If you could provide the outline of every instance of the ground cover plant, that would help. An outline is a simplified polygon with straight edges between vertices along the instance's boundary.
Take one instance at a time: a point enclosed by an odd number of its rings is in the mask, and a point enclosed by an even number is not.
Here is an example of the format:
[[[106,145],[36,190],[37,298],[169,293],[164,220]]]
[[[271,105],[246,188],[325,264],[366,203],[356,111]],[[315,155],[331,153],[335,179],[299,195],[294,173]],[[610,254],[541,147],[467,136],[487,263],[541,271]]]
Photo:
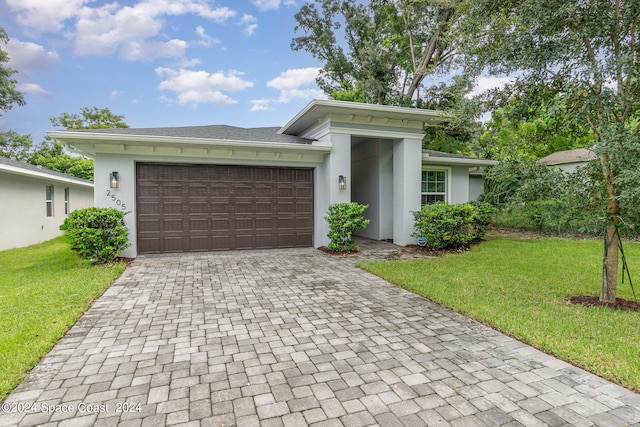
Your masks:
[[[587,307],[570,303],[569,299],[576,295],[598,295],[602,268],[602,241],[597,239],[529,238],[493,235],[464,253],[446,254],[434,259],[420,259],[362,263],[361,267],[398,285],[476,319],[531,345],[631,389],[640,390],[640,311],[621,311],[600,307]],[[632,276],[640,278],[640,243],[625,243],[625,250]],[[618,287],[618,298],[634,300],[629,282]]]
[[[88,308],[92,301],[104,292],[109,286],[125,269],[125,263],[114,263],[102,266],[93,266],[90,261],[79,259],[64,239],[60,237],[37,245],[0,252],[0,336],[0,401],[4,399],[10,391],[22,381],[26,375]]]

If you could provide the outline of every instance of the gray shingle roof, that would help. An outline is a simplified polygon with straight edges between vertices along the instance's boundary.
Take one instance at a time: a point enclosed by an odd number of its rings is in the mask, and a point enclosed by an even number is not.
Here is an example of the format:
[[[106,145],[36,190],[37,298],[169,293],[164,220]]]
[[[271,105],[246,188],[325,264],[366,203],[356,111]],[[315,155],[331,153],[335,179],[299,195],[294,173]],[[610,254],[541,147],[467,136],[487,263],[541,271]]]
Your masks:
[[[596,159],[596,155],[595,152],[587,148],[581,148],[577,149],[556,152],[538,160],[538,163],[544,165],[558,165],[562,164],[586,162]]]
[[[456,154],[447,153],[438,151],[432,150],[423,149],[422,152],[428,154],[430,158],[431,157],[453,158],[460,159],[480,160],[484,160],[486,159],[481,159],[474,157]]]
[[[55,171],[38,166],[23,162],[18,161],[4,157],[0,157],[0,165],[4,165],[22,169],[26,171],[36,172],[43,173],[55,178],[63,178],[67,180],[73,180],[79,183],[88,184],[93,184],[93,182],[91,181],[79,178],[66,174]],[[2,169],[0,166],[0,170]]]
[[[312,140],[290,135],[278,134],[279,127],[270,127],[244,128],[225,125],[208,125],[206,126],[166,127],[154,128],[130,128],[98,129],[80,130],[77,132],[107,133],[111,134],[148,136],[194,138],[222,140],[244,141],[255,142],[273,142],[299,144],[311,144]]]

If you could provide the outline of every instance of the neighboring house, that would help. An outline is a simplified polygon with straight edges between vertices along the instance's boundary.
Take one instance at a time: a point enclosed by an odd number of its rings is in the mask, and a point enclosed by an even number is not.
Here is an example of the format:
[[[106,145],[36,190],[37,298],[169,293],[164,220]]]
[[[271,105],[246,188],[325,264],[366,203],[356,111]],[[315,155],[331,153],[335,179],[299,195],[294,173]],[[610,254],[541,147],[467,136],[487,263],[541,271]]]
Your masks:
[[[391,239],[400,246],[414,243],[412,211],[419,210],[422,203],[440,200],[450,203],[469,202],[469,168],[493,164],[492,161],[422,150],[423,126],[440,122],[440,113],[436,111],[328,100],[313,100],[282,128],[243,128],[220,125],[165,128],[56,131],[48,134],[76,151],[95,157],[95,204],[100,207],[115,207],[131,213],[125,217],[130,233],[131,247],[122,254],[133,258],[137,254],[239,249],[325,246],[328,242],[328,225],[325,218],[329,204],[354,201],[370,205],[364,215],[372,221],[362,235],[375,239]]]
[[[592,160],[596,159],[596,155],[595,152],[587,148],[576,149],[556,152],[549,155],[538,160],[539,164],[561,169],[564,172],[574,172],[577,168],[585,166]]]
[[[61,234],[60,227],[69,213],[75,209],[93,206],[94,196],[92,182],[0,156],[0,199],[2,203],[0,210],[0,250],[26,246],[51,239]]]

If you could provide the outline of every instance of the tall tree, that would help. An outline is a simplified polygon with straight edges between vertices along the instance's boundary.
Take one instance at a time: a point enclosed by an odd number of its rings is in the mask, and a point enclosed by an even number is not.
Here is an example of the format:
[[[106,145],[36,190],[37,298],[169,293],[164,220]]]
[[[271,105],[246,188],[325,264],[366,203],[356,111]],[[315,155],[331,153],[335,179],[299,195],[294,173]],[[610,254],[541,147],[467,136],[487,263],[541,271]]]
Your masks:
[[[291,49],[306,51],[324,64],[318,79],[319,86],[329,95],[337,99],[347,99],[382,104],[386,103],[405,104],[417,101],[420,97],[419,90],[425,77],[444,64],[450,61],[454,52],[448,34],[456,19],[457,0],[372,0],[365,2],[354,0],[317,0],[304,5],[295,16],[297,23],[295,30],[303,34],[292,40]]]
[[[9,62],[9,56],[4,50],[0,49],[0,111],[5,112],[9,111],[14,105],[20,106],[25,105],[24,95],[16,89],[17,81],[12,77],[18,72],[5,66],[5,64]],[[0,27],[0,43],[7,45],[9,39],[4,29]]]
[[[605,302],[615,302],[618,279],[618,250],[620,238],[616,226],[623,220],[619,200],[628,193],[629,188],[619,178],[631,165],[638,166],[639,158],[630,158],[630,154],[640,156],[640,123],[640,2],[635,0],[469,0],[465,4],[465,17],[466,51],[469,61],[467,67],[479,72],[514,75],[518,79],[507,89],[533,102],[551,93],[563,97],[568,107],[566,119],[586,125],[593,134],[606,189],[607,213],[609,220],[605,233],[605,255],[603,259],[603,276],[600,299]],[[488,25],[478,25],[480,19],[489,20]]]
[[[30,157],[30,151],[32,147],[32,140],[30,135],[21,135],[13,131],[8,131],[4,132],[0,132],[0,156],[19,161],[28,161]]]

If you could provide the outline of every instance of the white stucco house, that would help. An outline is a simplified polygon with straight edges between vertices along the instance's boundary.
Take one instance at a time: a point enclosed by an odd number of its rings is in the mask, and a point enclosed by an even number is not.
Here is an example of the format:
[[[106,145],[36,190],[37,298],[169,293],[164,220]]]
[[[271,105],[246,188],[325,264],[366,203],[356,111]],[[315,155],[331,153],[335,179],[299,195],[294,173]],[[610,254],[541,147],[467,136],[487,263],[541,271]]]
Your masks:
[[[372,221],[362,235],[374,239],[391,239],[400,246],[414,243],[412,211],[419,210],[422,203],[440,200],[450,203],[469,202],[469,168],[490,165],[493,161],[421,150],[424,125],[441,122],[441,113],[435,111],[328,100],[314,100],[281,128],[244,128],[221,125],[163,128],[53,131],[49,135],[74,150],[95,157],[95,206],[114,207],[130,212],[125,218],[130,231],[131,247],[122,254],[129,257],[150,253],[293,247],[319,247],[327,244],[328,224],[324,218],[329,204],[353,201],[370,205],[364,215]]]
[[[46,241],[62,234],[60,227],[69,213],[76,209],[93,206],[94,198],[92,182],[25,163],[12,160],[4,157],[0,157],[0,198],[3,202],[0,208],[0,250],[22,247]]]

